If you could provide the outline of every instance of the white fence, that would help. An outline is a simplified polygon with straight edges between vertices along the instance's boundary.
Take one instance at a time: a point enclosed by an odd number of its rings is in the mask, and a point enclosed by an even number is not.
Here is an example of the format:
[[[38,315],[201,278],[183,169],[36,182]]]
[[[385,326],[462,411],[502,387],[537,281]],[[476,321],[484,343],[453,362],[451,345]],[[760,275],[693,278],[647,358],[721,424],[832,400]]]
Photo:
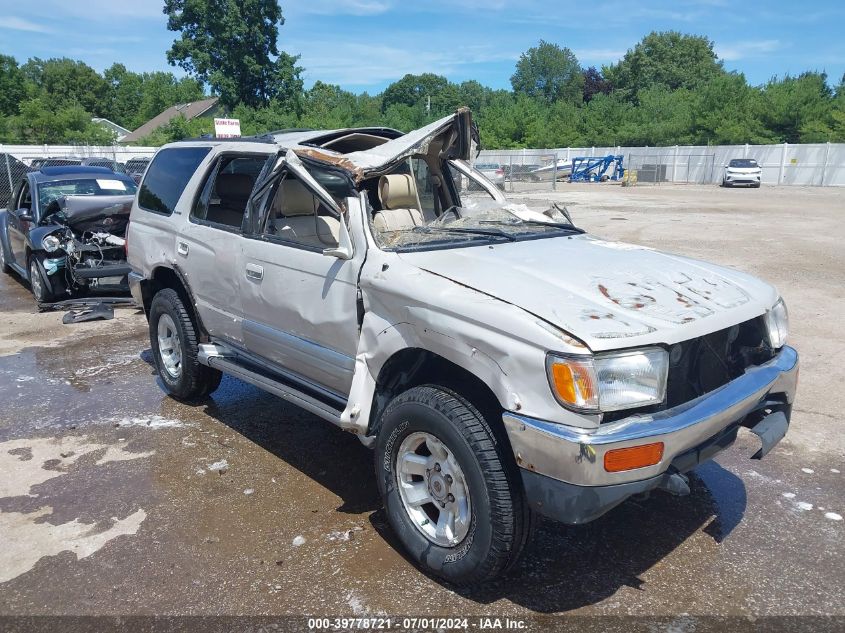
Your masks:
[[[762,166],[762,183],[774,185],[829,186],[845,186],[845,144],[822,143],[818,144],[783,144],[774,145],[671,146],[667,147],[593,147],[511,150],[483,150],[475,162],[488,164],[493,163],[501,165],[506,173],[514,170],[513,166],[543,166],[555,159],[561,164],[571,164],[571,159],[577,157],[605,156],[610,154],[623,156],[625,167],[642,168],[655,175],[656,182],[717,183],[721,181],[724,164],[735,158],[753,158]]]
[[[142,147],[114,145],[110,146],[74,145],[6,145],[0,144],[0,153],[7,153],[28,164],[33,158],[76,158],[99,157],[107,158],[123,163],[132,158],[152,157],[158,147]]]

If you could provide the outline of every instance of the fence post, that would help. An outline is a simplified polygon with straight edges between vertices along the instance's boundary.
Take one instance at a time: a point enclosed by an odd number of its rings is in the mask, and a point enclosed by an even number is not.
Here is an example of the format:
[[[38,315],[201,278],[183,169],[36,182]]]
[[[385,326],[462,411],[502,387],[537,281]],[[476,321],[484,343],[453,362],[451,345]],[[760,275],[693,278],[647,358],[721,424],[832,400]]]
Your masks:
[[[552,183],[552,191],[556,191],[556,187],[558,167],[558,154],[559,153],[555,152],[553,157],[554,165]]]
[[[788,143],[784,142],[782,148],[781,160],[778,178],[778,185],[781,185],[783,182],[784,173],[785,169]]]
[[[824,160],[822,167],[821,174],[820,186],[824,186],[827,166],[829,161],[829,157],[831,148],[831,143],[828,141],[826,144],[826,148]]]
[[[748,143],[747,142],[744,146],[744,151],[743,158],[748,158],[750,147]]]
[[[671,178],[671,182],[675,183],[676,179],[676,170],[678,154],[679,150],[679,146],[676,144],[674,147],[672,166]],[[688,175],[690,170],[687,170],[687,181],[689,180]]]
[[[507,178],[511,179],[510,180],[510,191],[513,192],[514,190],[514,183],[513,160],[513,155],[512,152],[509,156],[509,167],[505,182],[507,185]]]
[[[11,202],[12,197],[14,193],[14,189],[10,166],[9,163],[9,157],[8,152],[4,152],[5,161],[6,165],[6,169],[9,182],[9,201]]]

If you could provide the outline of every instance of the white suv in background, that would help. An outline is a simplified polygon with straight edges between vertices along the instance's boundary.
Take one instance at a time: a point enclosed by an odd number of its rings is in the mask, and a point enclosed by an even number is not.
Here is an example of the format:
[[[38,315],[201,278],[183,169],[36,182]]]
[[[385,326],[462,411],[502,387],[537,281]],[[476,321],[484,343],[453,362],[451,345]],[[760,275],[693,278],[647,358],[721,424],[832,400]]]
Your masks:
[[[724,172],[721,186],[726,187],[740,185],[758,188],[761,186],[762,169],[755,159],[746,158],[730,160],[728,164],[724,165]]]

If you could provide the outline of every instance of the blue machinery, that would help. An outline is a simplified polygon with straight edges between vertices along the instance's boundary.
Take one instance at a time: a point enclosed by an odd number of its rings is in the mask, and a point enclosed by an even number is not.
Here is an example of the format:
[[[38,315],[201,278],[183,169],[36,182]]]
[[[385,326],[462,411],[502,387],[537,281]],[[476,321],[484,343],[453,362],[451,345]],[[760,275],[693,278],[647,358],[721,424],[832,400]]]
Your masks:
[[[597,182],[609,180],[616,181],[620,180],[624,177],[623,159],[623,155],[608,155],[603,157],[576,157],[572,159],[572,169],[570,179],[571,182]]]

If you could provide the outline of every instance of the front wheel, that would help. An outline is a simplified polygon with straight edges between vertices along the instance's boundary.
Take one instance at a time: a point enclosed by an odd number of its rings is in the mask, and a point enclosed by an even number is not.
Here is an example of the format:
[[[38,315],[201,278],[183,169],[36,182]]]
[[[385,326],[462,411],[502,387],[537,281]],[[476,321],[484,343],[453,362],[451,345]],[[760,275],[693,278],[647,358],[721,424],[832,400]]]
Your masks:
[[[428,385],[410,389],[393,400],[383,414],[376,444],[376,466],[378,483],[390,524],[410,556],[429,572],[455,584],[484,582],[501,574],[517,563],[530,532],[531,518],[510,449],[501,445],[483,415],[468,401],[443,387]]]
[[[46,271],[38,257],[34,254],[30,257],[29,264],[29,279],[31,290],[35,298],[38,303],[48,303],[53,302],[56,298],[51,285],[47,277]]]
[[[203,365],[198,362],[198,336],[197,329],[190,314],[176,291],[170,288],[159,291],[154,297],[150,308],[149,325],[150,339],[153,356],[158,373],[168,392],[177,399],[189,401],[200,400],[212,392],[219,386],[222,376],[220,371]]]

